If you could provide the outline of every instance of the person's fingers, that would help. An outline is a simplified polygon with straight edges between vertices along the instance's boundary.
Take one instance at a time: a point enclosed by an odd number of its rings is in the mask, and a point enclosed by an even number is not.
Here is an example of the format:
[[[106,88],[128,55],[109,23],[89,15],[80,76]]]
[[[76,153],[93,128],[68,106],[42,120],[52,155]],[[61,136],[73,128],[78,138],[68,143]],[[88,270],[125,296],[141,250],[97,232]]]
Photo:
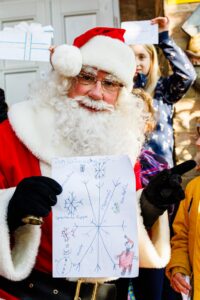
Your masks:
[[[32,203],[37,205],[39,203],[47,207],[54,206],[57,202],[57,197],[55,193],[50,190],[48,190],[47,187],[43,186],[47,189],[46,190],[41,189],[37,189],[35,194],[30,195],[29,198],[31,202]]]
[[[152,25],[157,24],[158,24],[159,30],[159,32],[168,31],[169,25],[169,21],[168,17],[159,17],[152,19],[151,22]]]
[[[30,207],[25,210],[24,211],[23,215],[25,216],[26,215],[33,215],[37,217],[44,217],[48,216],[49,212],[50,214],[51,208],[52,207],[49,207],[45,206],[40,203],[37,203],[37,207]]]
[[[173,188],[178,187],[179,187],[182,182],[182,178],[181,175],[177,174],[172,174],[169,179],[170,188],[171,187],[175,187]]]
[[[172,286],[174,290],[180,293],[184,293],[184,294],[188,295],[189,291],[189,290],[185,288],[178,282],[174,282]]]
[[[58,195],[62,192],[62,188],[60,184],[56,181],[53,179],[49,177],[41,176],[34,176],[36,177],[32,177],[32,182],[34,182],[34,183],[39,185],[41,184],[46,185],[46,187],[53,191],[57,195]]]
[[[176,286],[174,283],[171,283],[171,288],[172,286],[173,290],[177,292],[177,293],[181,293],[181,292]]]
[[[151,19],[151,23],[154,24],[155,24],[164,23],[162,24],[168,23],[168,18],[166,17],[159,17]]]
[[[171,174],[177,174],[182,175],[187,172],[191,170],[196,166],[196,162],[193,160],[188,160],[180,164],[175,166],[170,169],[169,170]]]
[[[191,286],[187,283],[182,274],[178,273],[177,273],[172,277],[171,281],[171,285],[176,291],[181,292],[185,294],[188,294],[191,288]]]
[[[49,48],[50,53],[53,54],[55,50],[56,46],[55,45],[51,45]]]
[[[191,289],[191,285],[186,281],[184,276],[182,274],[178,273],[176,273],[174,277],[174,279],[178,282],[184,287],[187,289]]]

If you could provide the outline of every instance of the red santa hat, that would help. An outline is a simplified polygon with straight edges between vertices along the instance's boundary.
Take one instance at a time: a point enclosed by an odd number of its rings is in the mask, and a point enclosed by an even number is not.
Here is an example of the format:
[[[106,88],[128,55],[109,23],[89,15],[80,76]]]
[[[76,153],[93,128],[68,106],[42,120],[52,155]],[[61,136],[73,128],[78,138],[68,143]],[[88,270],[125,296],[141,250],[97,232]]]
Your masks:
[[[124,85],[130,92],[132,90],[134,73],[136,67],[135,58],[133,52],[128,45],[125,44],[123,36],[125,32],[124,29],[101,27],[96,27],[86,32],[75,39],[73,45],[61,45],[56,47],[51,59],[52,64],[55,70],[63,76],[72,77],[78,75],[83,65],[91,66],[115,75]]]

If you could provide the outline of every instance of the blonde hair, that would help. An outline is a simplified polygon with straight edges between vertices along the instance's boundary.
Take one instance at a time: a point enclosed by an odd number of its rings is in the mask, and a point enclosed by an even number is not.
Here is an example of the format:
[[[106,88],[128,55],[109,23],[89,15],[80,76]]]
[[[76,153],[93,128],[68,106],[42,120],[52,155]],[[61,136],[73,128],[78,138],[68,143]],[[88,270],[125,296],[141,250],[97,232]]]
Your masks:
[[[143,45],[143,46],[148,53],[149,53],[151,61],[150,66],[150,68],[147,77],[147,83],[145,89],[150,95],[153,95],[157,82],[160,76],[160,70],[158,62],[158,57],[157,52],[154,46],[152,45]]]
[[[145,91],[149,93],[152,97],[153,96],[156,85],[161,73],[160,74],[160,70],[158,62],[158,57],[156,49],[153,45],[149,44],[149,45],[146,44],[141,46],[145,47],[144,48],[148,53],[150,57],[150,68],[147,77],[147,82],[145,88],[144,86]],[[134,53],[134,49],[133,46],[135,45],[130,45],[130,46]]]
[[[146,120],[145,130],[145,134],[147,134],[151,133],[154,129],[156,124],[155,115],[155,111],[153,105],[153,100],[149,93],[145,92],[144,90],[139,88],[136,88],[132,90],[133,95],[137,96],[138,98],[142,99],[145,105],[145,110],[148,114],[148,116]]]

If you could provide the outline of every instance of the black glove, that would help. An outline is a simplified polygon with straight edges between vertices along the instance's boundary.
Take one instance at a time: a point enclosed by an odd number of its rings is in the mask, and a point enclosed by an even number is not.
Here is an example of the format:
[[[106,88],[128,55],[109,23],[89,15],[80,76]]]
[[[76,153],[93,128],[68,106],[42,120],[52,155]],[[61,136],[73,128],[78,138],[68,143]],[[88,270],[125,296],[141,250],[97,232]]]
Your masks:
[[[178,174],[172,174],[171,170],[164,170],[152,178],[147,186],[143,191],[143,192],[150,203],[159,208],[164,208],[164,209],[168,208],[170,204],[177,203],[184,199],[185,195],[183,190],[181,186],[182,180],[180,175]]]
[[[7,115],[8,107],[7,103],[5,101],[5,96],[4,92],[0,87],[0,123],[3,122],[6,118],[7,120]]]
[[[173,204],[178,203],[185,198],[185,193],[181,186],[182,181],[181,176],[186,172],[192,169],[196,166],[196,162],[192,160],[189,160],[175,167],[168,170],[164,170],[152,178],[148,185],[144,189],[140,199],[142,214],[144,219],[144,223],[147,228],[150,228],[160,215]]]
[[[42,176],[32,176],[34,177],[29,177],[22,180],[17,186],[12,198],[9,203],[8,210],[8,224],[11,231],[15,230],[19,226],[23,225],[22,219],[28,215],[32,215],[36,217],[46,217],[51,210],[51,206],[55,205],[57,201],[57,197],[62,191],[62,187],[54,180],[50,178]]]

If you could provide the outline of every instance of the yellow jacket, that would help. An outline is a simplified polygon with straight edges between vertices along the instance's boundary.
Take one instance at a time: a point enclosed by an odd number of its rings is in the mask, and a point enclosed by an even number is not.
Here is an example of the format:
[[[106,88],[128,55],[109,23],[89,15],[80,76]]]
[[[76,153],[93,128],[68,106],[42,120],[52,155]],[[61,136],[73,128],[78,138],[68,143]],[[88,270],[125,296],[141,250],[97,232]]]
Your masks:
[[[186,275],[193,275],[194,283],[194,287],[193,291],[194,293],[193,300],[200,300],[200,176],[190,181],[186,188],[186,198],[181,202],[176,216],[173,225],[174,235],[171,241],[172,248],[171,259],[169,263],[166,268],[166,274],[169,279],[175,272],[180,272]]]

